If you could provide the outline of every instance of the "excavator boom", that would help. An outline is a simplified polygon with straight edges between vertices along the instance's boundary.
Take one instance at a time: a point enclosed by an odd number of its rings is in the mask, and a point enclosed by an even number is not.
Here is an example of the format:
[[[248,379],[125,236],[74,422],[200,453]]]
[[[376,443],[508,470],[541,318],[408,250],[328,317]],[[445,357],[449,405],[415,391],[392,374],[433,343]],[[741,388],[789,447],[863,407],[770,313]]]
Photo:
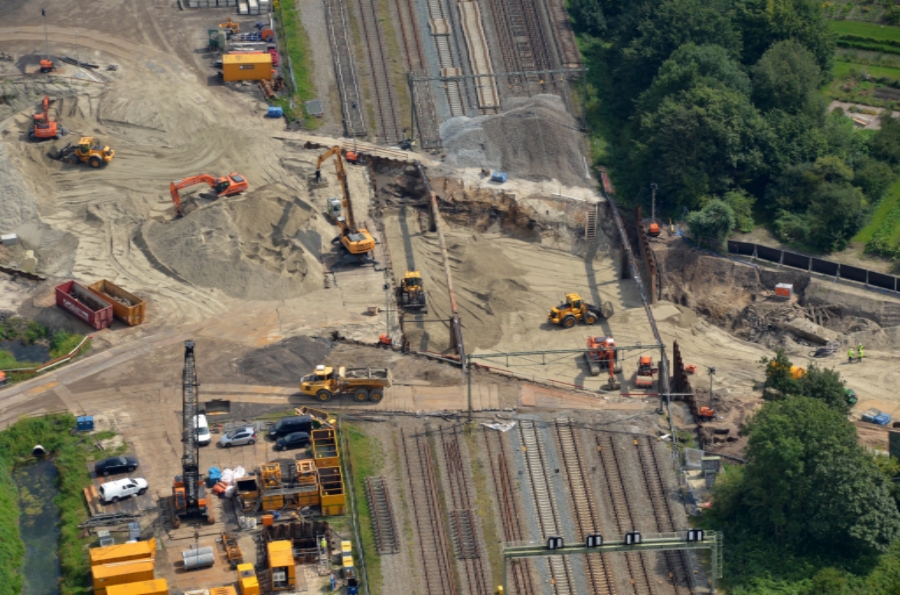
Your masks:
[[[341,146],[333,146],[322,154],[317,161],[316,168],[318,173],[323,163],[331,157],[335,158],[336,173],[341,187],[343,198],[343,206],[346,213],[346,219],[342,220],[338,217],[334,219],[341,228],[341,243],[348,253],[355,257],[364,257],[375,248],[375,240],[368,230],[357,226],[352,206]]]

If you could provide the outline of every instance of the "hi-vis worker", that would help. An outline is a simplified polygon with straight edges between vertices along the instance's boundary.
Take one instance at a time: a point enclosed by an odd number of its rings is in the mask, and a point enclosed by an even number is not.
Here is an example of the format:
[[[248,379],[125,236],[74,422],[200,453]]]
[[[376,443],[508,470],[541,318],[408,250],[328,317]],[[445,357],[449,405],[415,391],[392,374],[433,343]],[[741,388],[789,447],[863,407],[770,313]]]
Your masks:
[[[863,346],[860,342],[857,347],[857,357],[860,361],[862,360],[864,356],[863,350]]]
[[[854,351],[852,347],[848,350],[848,363],[853,363],[854,357]]]

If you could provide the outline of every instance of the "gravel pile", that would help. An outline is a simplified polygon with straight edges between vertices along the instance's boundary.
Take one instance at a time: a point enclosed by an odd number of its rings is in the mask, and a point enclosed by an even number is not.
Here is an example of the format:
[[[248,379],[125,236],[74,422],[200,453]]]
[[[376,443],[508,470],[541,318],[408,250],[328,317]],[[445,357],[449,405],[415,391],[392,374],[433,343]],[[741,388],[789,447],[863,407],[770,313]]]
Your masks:
[[[458,117],[444,121],[440,130],[446,152],[446,164],[459,167],[474,167],[506,172],[510,177],[536,180],[555,179],[569,185],[584,184],[584,163],[581,150],[582,140],[576,121],[567,111],[560,97],[556,95],[537,95],[530,98],[510,98],[506,104],[507,109],[502,114],[472,118]]]

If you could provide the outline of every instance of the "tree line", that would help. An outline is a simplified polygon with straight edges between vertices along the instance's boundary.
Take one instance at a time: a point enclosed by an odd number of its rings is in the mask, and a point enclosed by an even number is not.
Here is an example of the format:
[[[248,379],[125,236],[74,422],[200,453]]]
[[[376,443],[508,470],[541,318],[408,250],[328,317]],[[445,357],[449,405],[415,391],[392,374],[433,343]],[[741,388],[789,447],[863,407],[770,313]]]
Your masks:
[[[594,86],[603,101],[603,126],[613,148],[614,174],[625,195],[646,197],[650,183],[658,184],[658,197],[669,213],[693,210],[687,221],[692,234],[715,245],[734,229],[750,232],[759,218],[768,223],[781,240],[825,252],[843,250],[895,178],[900,161],[900,124],[889,118],[878,132],[856,130],[852,121],[841,112],[827,113],[827,103],[817,90],[830,78],[835,42],[818,0],[571,0],[574,25],[581,34]]]

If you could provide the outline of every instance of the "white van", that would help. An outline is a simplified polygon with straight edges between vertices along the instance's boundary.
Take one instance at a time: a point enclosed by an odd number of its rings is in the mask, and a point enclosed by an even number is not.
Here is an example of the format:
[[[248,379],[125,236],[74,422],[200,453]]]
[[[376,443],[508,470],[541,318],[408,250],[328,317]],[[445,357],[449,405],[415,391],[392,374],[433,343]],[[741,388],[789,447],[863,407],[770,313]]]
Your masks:
[[[101,485],[98,490],[100,498],[104,503],[114,503],[124,498],[136,495],[142,495],[147,491],[148,485],[147,480],[140,478],[128,478],[107,482]]]
[[[197,431],[198,442],[202,447],[211,443],[211,435],[206,417],[204,414],[195,415],[194,426]]]

